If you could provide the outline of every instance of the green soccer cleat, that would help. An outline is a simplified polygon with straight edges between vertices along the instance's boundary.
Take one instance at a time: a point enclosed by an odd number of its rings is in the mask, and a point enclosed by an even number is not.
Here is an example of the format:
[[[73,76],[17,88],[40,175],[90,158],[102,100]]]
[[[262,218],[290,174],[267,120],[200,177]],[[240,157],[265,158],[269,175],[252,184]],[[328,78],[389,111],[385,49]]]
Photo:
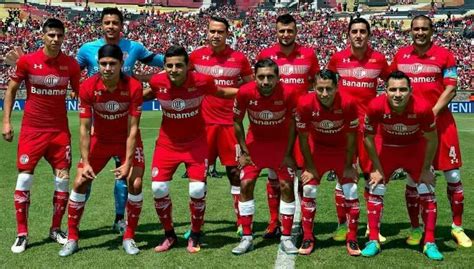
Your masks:
[[[340,225],[339,225],[332,238],[334,240],[339,242],[346,241],[347,233],[348,233],[348,229],[346,225],[344,224]]]
[[[368,242],[367,241],[365,248],[361,251],[361,255],[365,257],[373,257],[378,254],[381,250],[380,245],[377,240],[372,240]]]
[[[419,227],[415,228],[411,228],[410,231],[409,235],[406,241],[407,244],[413,246],[415,246],[419,245],[423,236],[423,232],[421,228]]]
[[[444,258],[440,251],[438,249],[435,243],[427,243],[424,245],[423,252],[430,260],[434,260],[439,261],[443,260]]]

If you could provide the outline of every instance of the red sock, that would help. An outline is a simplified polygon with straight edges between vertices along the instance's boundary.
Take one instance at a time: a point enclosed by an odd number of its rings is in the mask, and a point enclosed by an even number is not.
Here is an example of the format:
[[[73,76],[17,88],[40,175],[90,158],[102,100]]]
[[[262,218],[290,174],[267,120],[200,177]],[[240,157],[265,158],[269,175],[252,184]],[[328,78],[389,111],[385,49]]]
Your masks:
[[[345,205],[345,201],[344,194],[342,190],[343,189],[338,189],[336,188],[334,192],[335,203],[336,205],[336,210],[339,224],[343,224],[347,222],[346,210]]]
[[[123,239],[133,239],[135,235],[135,231],[138,224],[139,218],[141,212],[143,201],[144,200],[138,201],[132,201],[128,198],[126,206],[127,218],[127,225],[126,230],[124,234]]]
[[[56,191],[54,192],[53,201],[53,215],[51,229],[60,229],[61,225],[62,219],[66,210],[69,196],[69,192],[62,192]]]
[[[201,232],[201,227],[204,222],[204,215],[206,206],[205,197],[203,198],[197,199],[192,197],[189,203],[189,206],[191,214],[191,228],[192,232],[197,233]]]
[[[460,181],[456,183],[448,183],[447,190],[447,195],[450,202],[452,214],[453,222],[456,226],[462,226],[463,204],[464,199],[463,186],[461,182]]]
[[[279,214],[280,192],[280,187],[278,179],[272,179],[268,178],[267,185],[267,199],[269,208],[270,216],[270,220],[269,222],[274,224],[279,222]]]
[[[244,236],[251,236],[252,234],[252,229],[253,215],[245,215],[247,216],[242,216],[241,215],[240,220],[242,227],[242,231]]]
[[[374,240],[378,241],[379,239],[379,233],[380,225],[381,213],[383,209],[383,196],[377,195],[369,194],[367,205],[367,213],[370,233],[369,234],[369,240]]]
[[[25,191],[15,190],[14,195],[14,203],[16,211],[17,231],[17,235],[19,236],[28,234],[28,213],[30,202],[30,191]]]
[[[302,225],[303,231],[303,240],[314,240],[313,231],[314,220],[316,212],[316,203],[314,198],[311,198],[303,197],[301,204]]]
[[[282,235],[286,236],[290,236],[293,224],[294,219],[294,215],[289,215],[281,214],[281,221]]]
[[[234,214],[235,212],[236,218],[236,223],[238,227],[240,224],[240,217],[238,205],[240,198],[240,194],[232,194],[233,200]]]
[[[359,199],[355,199],[351,200],[346,199],[345,202],[345,206],[348,217],[348,228],[347,241],[353,240],[356,241],[357,239],[357,233],[359,220],[360,210],[359,203]]]
[[[168,194],[167,196],[166,196],[162,198],[155,198],[155,208],[156,212],[165,231],[169,231],[173,230],[172,211],[172,202]]]
[[[424,194],[420,196],[420,201],[422,209],[422,216],[424,224],[424,230],[425,234],[424,243],[430,243],[435,242],[435,229],[437,217],[437,204],[436,199],[434,194]]]
[[[406,185],[405,195],[406,201],[406,205],[412,227],[415,228],[420,227],[419,218],[420,213],[419,202],[420,204],[418,192],[416,188],[417,187],[413,187]]]
[[[79,226],[82,215],[84,211],[85,204],[85,200],[84,202],[77,202],[70,200],[69,199],[68,208],[68,239],[71,240],[78,240],[79,238]]]

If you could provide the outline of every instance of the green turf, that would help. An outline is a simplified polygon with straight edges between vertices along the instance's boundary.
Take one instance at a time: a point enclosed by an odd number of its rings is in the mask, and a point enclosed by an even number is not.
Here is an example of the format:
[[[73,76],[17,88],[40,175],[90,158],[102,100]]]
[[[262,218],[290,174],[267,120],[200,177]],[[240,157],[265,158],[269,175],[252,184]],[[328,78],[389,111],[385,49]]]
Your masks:
[[[186,242],[181,239],[178,247],[166,253],[156,254],[152,249],[163,239],[163,231],[155,213],[150,187],[150,168],[151,156],[161,117],[159,112],[143,112],[141,124],[145,148],[146,166],[144,185],[145,200],[136,238],[138,245],[142,251],[138,256],[131,257],[125,254],[121,247],[121,238],[110,229],[114,217],[113,188],[112,162],[99,175],[93,186],[92,196],[87,204],[81,224],[81,251],[69,258],[60,258],[57,253],[61,247],[47,238],[52,212],[51,200],[54,187],[50,168],[43,159],[37,168],[32,190],[29,220],[30,246],[25,253],[13,255],[9,249],[14,240],[16,228],[14,217],[13,195],[16,179],[15,157],[21,113],[14,112],[12,121],[15,127],[16,135],[13,143],[1,142],[0,165],[1,169],[0,192],[0,266],[5,268],[28,267],[60,267],[65,268],[88,267],[123,267],[218,268],[243,268],[247,267],[272,268],[277,254],[277,242],[260,239],[268,219],[264,180],[259,180],[256,190],[257,212],[255,219],[256,243],[254,251],[243,256],[233,256],[230,251],[238,242],[235,232],[234,217],[227,179],[209,179],[204,243],[208,244],[197,254],[188,254],[185,249]],[[337,225],[332,191],[335,183],[323,181],[319,191],[315,231],[317,240],[315,252],[308,257],[296,257],[296,268],[307,268],[320,265],[332,267],[345,266],[352,268],[365,266],[380,267],[470,267],[474,258],[474,249],[459,249],[450,236],[450,213],[446,197],[446,184],[444,178],[440,178],[437,188],[438,204],[437,244],[446,257],[444,262],[433,262],[424,257],[419,247],[408,247],[404,242],[409,226],[404,199],[404,181],[394,181],[389,184],[386,197],[382,228],[382,233],[388,237],[381,254],[372,259],[348,257],[343,244],[332,241],[331,236]],[[468,235],[474,238],[474,185],[473,181],[474,143],[473,115],[456,115],[464,160],[463,178],[465,193],[464,227]],[[171,185],[175,226],[179,237],[185,232],[189,225],[187,181],[179,177],[184,172],[181,166]],[[78,162],[78,115],[72,112],[69,117],[73,141],[73,164]],[[365,203],[361,201],[361,213],[359,235],[361,246],[365,243],[364,233],[366,222]],[[362,198],[361,183],[359,193]],[[218,171],[225,171],[219,166]]]

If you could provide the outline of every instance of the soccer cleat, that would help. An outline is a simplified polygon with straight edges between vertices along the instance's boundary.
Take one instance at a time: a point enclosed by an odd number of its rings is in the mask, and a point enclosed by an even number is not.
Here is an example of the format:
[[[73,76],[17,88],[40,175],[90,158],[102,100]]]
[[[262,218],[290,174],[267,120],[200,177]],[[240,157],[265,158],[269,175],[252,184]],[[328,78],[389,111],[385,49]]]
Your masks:
[[[243,235],[243,229],[241,225],[238,225],[237,230],[236,232],[237,236],[242,237]]]
[[[451,233],[454,238],[459,246],[465,247],[467,248],[472,247],[472,242],[470,238],[466,235],[462,227],[456,227],[451,229]]]
[[[411,228],[410,231],[409,235],[406,241],[407,244],[413,246],[419,245],[421,241],[423,234],[423,232],[421,228],[419,227],[415,228]]]
[[[314,240],[310,239],[306,239],[304,240],[303,240],[302,244],[298,251],[299,254],[302,255],[310,255],[312,252],[314,248]]]
[[[346,237],[348,232],[348,229],[346,225],[339,225],[333,236],[333,240],[340,242],[345,241],[346,241]]]
[[[190,253],[195,253],[199,252],[201,248],[200,243],[200,234],[198,233],[191,233],[190,238],[189,236],[187,250]]]
[[[186,179],[188,178],[188,174],[186,170],[182,176],[180,177]]]
[[[166,236],[163,242],[159,245],[155,247],[154,251],[159,253],[160,252],[164,252],[169,250],[174,246],[177,244],[177,237],[173,230],[173,232],[165,233],[165,237]]]
[[[372,257],[376,255],[381,251],[380,246],[380,245],[377,240],[372,240],[367,242],[365,248],[361,251],[361,255],[365,257]]]
[[[327,177],[326,176],[327,181],[336,181],[338,178],[335,172],[335,171],[332,170],[328,172]]]
[[[113,230],[121,235],[123,235],[125,233],[126,227],[127,225],[125,220],[123,219],[122,219],[115,222],[114,223],[112,227]]]
[[[291,236],[283,236],[282,234],[280,244],[280,249],[287,254],[298,254],[299,252],[294,243]]]
[[[223,176],[218,173],[214,168],[212,171],[208,171],[207,174],[207,176],[214,178],[218,178],[219,179],[223,177]]]
[[[132,239],[125,239],[127,240],[123,240],[122,245],[126,253],[130,255],[135,255],[139,253],[140,251],[138,247],[136,245],[135,241]]]
[[[346,247],[347,251],[350,256],[359,256],[361,255],[361,251],[357,242],[358,241],[351,240],[346,243]]]
[[[381,243],[385,243],[387,239],[383,235],[379,233],[379,242]],[[368,226],[367,224],[367,228],[365,233],[365,237],[368,237],[370,233],[370,231]]]
[[[240,255],[248,252],[252,250],[253,250],[253,237],[251,236],[242,236],[241,240],[238,246],[233,249],[232,248],[232,253],[236,255]]]
[[[423,252],[430,260],[434,260],[439,261],[443,260],[444,258],[442,254],[438,249],[435,243],[427,243],[424,245]]]
[[[405,171],[404,170],[400,168],[400,169],[395,170],[390,177],[390,180],[401,180],[405,179],[407,175]]]
[[[76,240],[68,240],[67,242],[62,248],[59,252],[59,256],[62,257],[66,257],[71,255],[78,251],[79,248],[78,243]]]
[[[281,230],[279,224],[275,223],[270,223],[265,231],[265,232],[263,236],[264,239],[269,239],[280,238],[281,234]]]
[[[11,248],[11,251],[14,253],[21,253],[25,251],[27,247],[28,243],[28,240],[26,235],[21,235],[23,236],[18,236],[15,241]]]
[[[62,245],[66,244],[68,240],[67,239],[67,234],[59,229],[53,229],[55,230],[51,230],[49,236],[52,240]]]
[[[191,234],[191,229],[189,229],[183,234],[183,238],[186,240],[188,240]]]

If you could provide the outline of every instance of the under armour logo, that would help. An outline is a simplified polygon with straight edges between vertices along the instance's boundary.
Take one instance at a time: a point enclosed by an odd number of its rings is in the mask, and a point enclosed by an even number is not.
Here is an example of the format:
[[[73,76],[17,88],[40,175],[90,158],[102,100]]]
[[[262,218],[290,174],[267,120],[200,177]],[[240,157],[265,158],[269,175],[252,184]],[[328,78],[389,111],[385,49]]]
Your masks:
[[[254,106],[258,105],[258,101],[256,100],[250,100],[249,103],[249,105],[256,105]]]
[[[343,60],[343,63],[349,63],[350,62],[350,58],[343,58],[342,62]]]
[[[405,54],[404,53],[403,58],[406,59],[410,58],[410,54]]]
[[[161,93],[167,93],[167,88],[160,88],[159,91]]]
[[[94,91],[94,96],[101,96],[101,93],[103,92],[99,91]]]
[[[33,67],[35,69],[42,69],[42,64],[34,64]]]
[[[383,119],[387,119],[385,118],[391,119],[391,114],[384,114],[383,117]]]
[[[278,58],[278,56],[277,55],[274,55],[270,56],[270,59],[273,60],[277,60]]]
[[[202,56],[202,60],[208,60],[211,58],[208,56]]]
[[[313,111],[312,114],[313,118],[314,116],[319,117],[319,111]]]

